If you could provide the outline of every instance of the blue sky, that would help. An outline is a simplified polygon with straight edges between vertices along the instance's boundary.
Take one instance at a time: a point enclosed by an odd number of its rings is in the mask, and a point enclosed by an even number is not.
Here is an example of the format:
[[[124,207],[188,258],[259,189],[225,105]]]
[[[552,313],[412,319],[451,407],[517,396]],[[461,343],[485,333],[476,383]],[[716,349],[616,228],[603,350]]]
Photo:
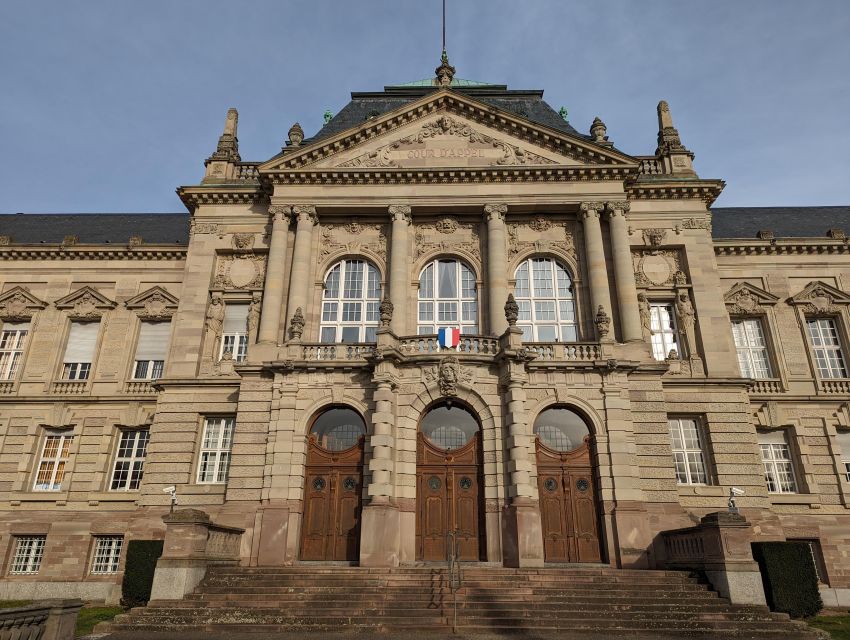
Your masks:
[[[264,160],[278,152],[292,123],[299,120],[308,136],[318,130],[325,110],[338,111],[353,92],[429,77],[440,60],[440,0],[149,0],[3,1],[0,12],[0,212],[152,212],[184,210],[173,189],[200,181],[204,159],[213,151],[228,107],[238,107],[240,150],[244,160]],[[568,106],[571,124],[584,133],[597,114],[606,122],[611,140],[627,153],[648,154],[655,150],[657,101],[667,99],[684,143],[694,152],[700,176],[725,179],[728,185],[717,206],[850,205],[850,0],[448,0],[448,51],[459,77],[507,84],[513,88],[541,88],[552,107]]]

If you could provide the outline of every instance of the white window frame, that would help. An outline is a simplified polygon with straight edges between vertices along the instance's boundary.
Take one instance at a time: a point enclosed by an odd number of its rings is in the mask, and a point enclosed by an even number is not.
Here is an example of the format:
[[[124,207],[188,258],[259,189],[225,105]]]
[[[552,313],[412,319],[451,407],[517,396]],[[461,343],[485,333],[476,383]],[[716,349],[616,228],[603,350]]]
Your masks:
[[[319,337],[321,342],[327,344],[341,344],[372,343],[376,341],[376,332],[380,324],[380,313],[379,308],[382,292],[380,272],[374,264],[364,259],[344,259],[334,264],[325,275]],[[359,273],[359,277],[356,281],[348,282],[349,275]],[[343,337],[356,331],[357,335],[356,341]],[[356,319],[346,319],[346,314],[358,314]]]
[[[70,449],[74,439],[74,435],[70,433],[47,433],[42,441],[41,452],[37,466],[33,486],[33,491],[61,491],[63,482],[67,476],[71,453]],[[56,442],[55,456],[48,456],[48,443]],[[43,466],[49,479],[49,482],[39,482]],[[55,482],[59,476],[59,483]]]
[[[94,575],[105,575],[118,573],[120,565],[121,554],[123,547],[123,536],[111,535],[105,536],[94,536],[94,543],[90,573]]]
[[[839,327],[838,318],[829,316],[806,317],[806,330],[812,354],[813,363],[819,378],[824,379],[847,378],[847,369]]]
[[[89,379],[91,371],[91,363],[63,363],[63,367],[62,380],[73,381],[80,381]]]
[[[217,416],[217,417],[205,417],[200,450],[197,474],[197,484],[226,484],[228,477],[235,422],[235,417]],[[214,429],[218,429],[217,435],[210,432]]]
[[[650,335],[653,357],[660,362],[667,359],[671,351],[675,349],[679,358],[683,357],[679,330],[674,303],[670,301],[650,301]],[[665,327],[663,321],[662,310],[668,314],[671,327]]]
[[[768,379],[773,377],[773,369],[767,342],[764,319],[757,317],[732,318],[732,331],[737,353],[739,368],[742,377],[758,379]]]
[[[24,535],[20,536],[14,536],[15,542],[14,552],[9,567],[9,574],[14,575],[33,575],[39,572],[41,563],[43,559],[46,542],[46,536],[42,535]]]
[[[9,381],[15,379],[23,359],[23,355],[28,336],[31,330],[30,322],[22,323],[4,323],[0,332],[0,381]],[[26,329],[9,327],[26,325]]]
[[[573,281],[570,270],[562,263],[552,258],[532,256],[523,261],[514,272],[515,283],[514,294],[519,310],[518,327],[523,330],[523,340],[530,342],[577,342],[579,337]],[[545,263],[548,277],[539,281],[548,283],[548,294],[545,289],[538,291],[540,287],[535,272],[535,266]],[[554,330],[554,340],[541,340],[540,333],[542,329]],[[559,269],[563,271],[567,283],[565,295],[559,281]],[[542,306],[543,304],[552,309],[552,318],[541,318],[541,314],[548,313]]]
[[[422,335],[435,335],[440,327],[458,327],[462,335],[478,334],[480,313],[478,305],[478,287],[474,268],[459,258],[447,257],[434,259],[424,266],[419,275],[419,284],[417,314],[417,334]],[[440,297],[439,292],[439,263],[454,263],[456,296]],[[440,319],[440,313],[450,312],[453,305],[456,315],[456,319]]]
[[[843,430],[839,430],[836,436],[839,446],[841,449],[841,462],[844,468],[844,477],[849,484],[850,482],[850,431]],[[846,439],[846,444],[842,442],[839,438]]]
[[[784,429],[782,433],[784,441],[782,443],[759,440],[759,446],[764,470],[765,480],[769,494],[795,494],[799,492],[799,485],[797,479],[793,456],[787,433]]]
[[[219,361],[223,359],[225,352],[230,351],[235,362],[244,362],[247,356],[248,340],[248,334],[245,332],[229,332],[223,334],[220,342]]]
[[[671,440],[671,446],[678,485],[710,485],[710,478],[706,461],[707,454],[705,444],[704,430],[700,421],[693,418],[668,418],[668,424]]]
[[[123,491],[137,491],[140,487],[143,477],[147,446],[149,441],[149,429],[135,429],[120,431],[117,444],[115,459],[113,463],[110,481],[109,490],[118,492]]]

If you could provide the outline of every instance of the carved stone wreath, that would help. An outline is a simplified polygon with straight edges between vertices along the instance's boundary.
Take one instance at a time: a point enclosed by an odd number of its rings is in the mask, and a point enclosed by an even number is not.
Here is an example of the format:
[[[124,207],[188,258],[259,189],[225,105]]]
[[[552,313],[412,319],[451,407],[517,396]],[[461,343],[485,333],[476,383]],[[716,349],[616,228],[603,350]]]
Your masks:
[[[250,253],[227,256],[220,256],[213,287],[224,289],[254,289],[263,287],[265,275],[266,261],[265,256]]]
[[[669,286],[675,284],[677,273],[681,272],[681,258],[678,250],[655,250],[638,252],[634,255],[636,259],[635,276],[637,286],[645,287],[652,286]]]

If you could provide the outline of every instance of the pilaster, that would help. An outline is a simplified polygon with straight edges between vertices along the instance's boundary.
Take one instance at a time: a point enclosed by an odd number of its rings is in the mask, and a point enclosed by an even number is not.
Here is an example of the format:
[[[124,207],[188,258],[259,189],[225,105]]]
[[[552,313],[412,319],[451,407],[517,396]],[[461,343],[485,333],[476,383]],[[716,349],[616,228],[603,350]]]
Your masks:
[[[606,262],[600,220],[600,214],[605,205],[600,202],[583,202],[580,207],[581,211],[580,217],[583,224],[585,244],[585,252],[593,313],[598,318],[610,317],[611,311],[611,301]],[[615,331],[608,331],[607,324],[597,320],[598,339],[603,342],[609,342],[614,341]],[[604,331],[600,330],[600,325],[604,326]]]
[[[505,218],[508,208],[506,204],[498,203],[496,204],[487,204],[484,208],[488,231],[487,242],[487,294],[489,302],[488,324],[492,335],[501,335],[507,327],[502,306],[507,298],[508,287]]]
[[[258,339],[259,343],[277,343],[280,333],[281,315],[283,311],[283,297],[288,228],[290,223],[291,207],[287,205],[270,205],[269,210],[272,226],[263,297]]]
[[[637,292],[626,220],[626,216],[630,208],[630,203],[626,201],[606,202],[606,211],[608,211],[614,269],[622,342],[642,341],[642,328],[637,303]]]
[[[297,219],[297,224],[292,264],[290,275],[289,299],[287,307],[288,319],[290,323],[297,310],[308,310],[308,300],[310,269],[314,229],[318,221],[315,206],[302,204],[293,206],[293,212]]]
[[[394,204],[389,206],[389,212],[392,219],[389,276],[390,299],[394,310],[392,324],[393,331],[398,335],[407,335],[407,302],[409,295],[410,243],[411,207],[407,205]]]

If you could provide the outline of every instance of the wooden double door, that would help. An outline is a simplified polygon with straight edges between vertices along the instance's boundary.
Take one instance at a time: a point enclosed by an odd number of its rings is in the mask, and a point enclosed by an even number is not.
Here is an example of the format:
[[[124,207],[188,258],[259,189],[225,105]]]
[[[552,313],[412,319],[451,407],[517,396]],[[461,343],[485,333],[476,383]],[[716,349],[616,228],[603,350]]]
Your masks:
[[[464,561],[482,561],[486,559],[486,545],[484,523],[482,457],[480,431],[465,445],[456,449],[445,450],[435,446],[420,432],[418,436],[417,461],[416,560],[442,562],[448,560],[451,541],[449,533],[454,532],[457,542],[458,559]]]
[[[599,538],[596,496],[593,480],[589,438],[585,438],[581,446],[569,452],[560,452],[546,446],[537,438],[536,452],[537,458],[538,486],[544,541],[544,558],[546,562],[599,562],[601,558]]]
[[[357,444],[343,451],[331,451],[320,446],[315,435],[311,435],[308,441],[301,543],[301,560],[314,561],[355,561],[359,559],[359,545],[362,503],[363,463],[364,437]]]

